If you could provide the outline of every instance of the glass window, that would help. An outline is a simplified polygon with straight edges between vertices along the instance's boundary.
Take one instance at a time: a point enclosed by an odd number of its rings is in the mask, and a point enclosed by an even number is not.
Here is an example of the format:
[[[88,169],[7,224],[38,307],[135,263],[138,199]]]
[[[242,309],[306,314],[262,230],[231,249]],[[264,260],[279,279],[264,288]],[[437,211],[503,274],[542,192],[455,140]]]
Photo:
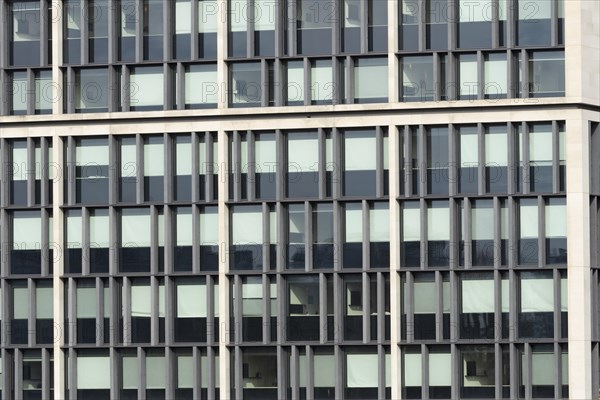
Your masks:
[[[135,202],[137,189],[136,187],[138,167],[136,149],[136,137],[124,137],[120,139],[120,153],[119,198],[120,202]]]
[[[254,0],[254,25],[255,47],[255,56],[270,56],[274,55],[275,49],[275,22],[277,17],[276,6],[277,3],[273,0]]]
[[[190,354],[177,354],[176,365],[177,372],[176,383],[176,396],[183,396],[187,398],[193,396],[194,378],[194,357]]]
[[[553,2],[545,0],[517,0],[516,10],[517,14],[517,46],[547,46],[551,45],[551,11]]]
[[[53,289],[50,281],[38,281],[36,288],[36,343],[41,344],[49,344],[53,342],[54,337],[53,304]]]
[[[108,37],[109,13],[108,0],[92,0],[88,5],[89,31],[89,54],[90,62],[97,63],[106,63],[108,60]]]
[[[448,127],[432,127],[427,130],[427,165],[428,167],[427,174],[428,194],[448,194],[449,187],[448,164],[449,166],[448,141]]]
[[[12,292],[12,320],[10,323],[10,342],[13,344],[28,344],[28,327],[29,305],[29,298],[27,285],[26,281],[18,281],[13,283]]]
[[[344,0],[343,10],[343,51],[350,53],[360,53],[361,45],[361,23],[362,5],[360,0]]]
[[[66,0],[63,2],[64,28],[64,38],[65,40],[63,49],[64,57],[64,62],[72,64],[79,64],[81,61],[81,46],[80,42],[81,34],[81,0]]]
[[[334,253],[333,236],[333,208],[332,204],[316,204],[313,209],[313,268],[333,268]]]
[[[499,99],[507,97],[508,85],[508,65],[505,53],[492,53],[485,56],[484,67],[484,97],[488,99]]]
[[[76,139],[75,157],[76,163],[76,183],[75,187],[76,193],[76,203],[93,204],[104,204],[108,202],[109,158],[108,139],[104,138],[86,138],[84,139]]]
[[[108,92],[106,89],[110,87],[108,83],[108,70],[104,68],[99,68],[95,69],[83,69],[75,72],[75,112],[104,112],[108,111]]]
[[[79,356],[77,359],[77,390],[89,390],[110,389],[110,373],[111,369],[110,364],[110,357],[90,356]]]
[[[157,202],[163,201],[164,191],[164,140],[163,136],[145,136],[144,141],[143,153],[144,159],[143,167],[144,177],[144,198],[146,201]]]
[[[408,56],[402,57],[401,61],[403,82],[402,95],[403,101],[430,101],[434,99],[435,89],[433,71],[433,56]]]
[[[535,192],[553,192],[552,168],[553,156],[553,136],[551,124],[535,124],[530,126],[529,139],[529,146],[530,174],[529,179],[531,183],[531,190]]]
[[[27,114],[28,104],[28,85],[27,72],[16,71],[12,73],[12,88],[11,92],[12,96],[11,107],[11,115],[22,115]]]
[[[254,269],[258,269],[262,268],[262,252],[263,234],[262,227],[263,225],[262,206],[232,206],[231,233],[231,245],[232,253],[230,256],[231,268],[235,270]]]
[[[346,355],[347,388],[378,388],[378,370],[379,372],[378,364],[379,362],[377,354],[352,354],[350,353]]]
[[[148,60],[155,61],[163,59],[163,0],[144,0],[143,7],[143,32],[144,36],[143,40],[144,50],[144,60]]]
[[[261,62],[253,62],[251,63],[235,63],[230,65],[231,75],[231,97],[230,102],[232,107],[245,107],[260,106],[263,95],[263,91],[261,75]]]
[[[403,354],[403,364],[402,368],[403,374],[403,398],[410,399],[421,399],[422,374],[422,358],[420,352],[415,352],[414,348],[408,348]]]
[[[459,193],[472,193],[474,194],[478,192],[478,179],[479,175],[478,170],[479,161],[478,154],[479,154],[478,147],[478,130],[476,126],[471,127],[459,127],[460,152],[459,177]]]
[[[139,385],[139,364],[136,352],[122,355],[122,390],[121,392],[124,398],[127,393],[135,397],[137,396],[137,392]]]
[[[494,313],[494,283],[493,276],[483,273],[471,273],[467,275],[463,275],[462,284],[461,318],[460,336],[464,339],[493,339],[495,334]]]
[[[173,258],[174,271],[192,271],[192,249],[193,243],[192,238],[193,226],[193,217],[191,207],[178,207],[174,209],[175,219],[175,236],[174,240],[175,244]]]
[[[443,50],[448,49],[448,21],[451,16],[450,4],[446,0],[427,0],[425,5],[426,39],[426,49]]]
[[[402,214],[402,237],[401,250],[402,264],[406,267],[419,267],[421,258],[420,255],[420,242],[421,238],[420,207],[419,202],[404,202]]]
[[[554,352],[552,346],[540,345],[532,345],[531,360],[531,372],[532,396],[536,398],[550,398],[554,397],[556,366],[556,364]]]
[[[546,200],[545,211],[545,226],[546,248],[546,264],[566,264],[567,260],[567,225],[566,202],[566,198],[551,198]]]
[[[374,203],[369,212],[370,257],[370,268],[388,268],[390,261],[389,251],[390,247],[389,242],[390,231],[389,220],[389,205],[385,203]]]
[[[27,194],[28,192],[27,183],[29,167],[27,143],[27,140],[15,140],[11,142],[11,161],[10,169],[12,173],[10,184],[10,203],[17,205],[27,205]]]
[[[420,274],[415,276],[413,287],[414,321],[413,334],[415,340],[435,340],[436,336],[436,330],[435,315],[438,308],[436,302],[437,297],[436,290],[435,278],[433,274]],[[409,304],[411,300],[406,297],[408,293],[405,283],[405,304]]]
[[[119,266],[121,272],[148,272],[150,268],[151,225],[151,219],[149,209],[123,209],[121,219],[120,253]]]
[[[565,95],[565,76],[564,51],[537,51],[531,53],[530,59],[529,72],[530,92],[532,97],[553,97]]]
[[[53,92],[52,71],[46,70],[35,72],[35,114],[51,114],[53,102],[54,97]]]
[[[429,354],[429,390],[430,398],[434,399],[447,398],[451,398],[451,375],[452,369],[451,354],[447,352],[432,347]]]
[[[387,25],[388,17],[387,13],[388,9],[386,2],[375,0],[369,0],[367,4],[368,16],[368,51],[387,52],[388,45],[387,36]]]
[[[401,5],[401,26],[399,43],[401,50],[410,51],[414,51],[418,50],[419,39],[418,38],[418,32],[419,12],[421,8],[418,0],[402,0]]]
[[[344,224],[343,262],[343,268],[362,268],[363,264],[362,255],[363,227],[363,220],[362,203],[348,203],[345,205]]]
[[[247,28],[250,14],[250,10],[247,0],[229,0],[229,5],[230,9],[229,13],[229,53],[230,57],[246,57],[247,53]]]
[[[387,80],[388,67],[387,58],[367,58],[365,59],[356,59],[354,67],[354,86],[355,90],[354,97],[354,103],[388,102],[388,78]],[[381,0],[375,0],[377,4]]]
[[[16,66],[39,66],[40,62],[40,40],[41,26],[40,1],[14,1],[8,4],[12,15],[12,34],[10,38],[10,64]]]
[[[449,246],[450,234],[450,218],[449,205],[448,201],[431,201],[427,211],[427,228],[428,240],[427,244],[428,254],[428,260],[429,266],[447,266],[450,260],[450,250]]]
[[[287,158],[288,162],[287,177],[287,196],[293,198],[318,197],[319,148],[318,134],[315,132],[296,132],[287,134]]]
[[[305,55],[331,54],[332,44],[332,25],[334,17],[334,3],[328,0],[298,0],[296,13],[297,23],[297,48],[298,54]]]
[[[303,105],[305,97],[304,61],[289,61],[286,65],[287,78],[286,91],[287,100],[286,105]]]
[[[539,234],[538,229],[538,208],[537,199],[522,199],[520,202],[520,229],[519,252],[519,264],[538,264],[538,238]]]
[[[554,330],[553,316],[554,314],[554,282],[551,272],[543,271],[545,272],[525,272],[521,274],[520,291],[519,328],[519,337],[524,338],[552,338]]]
[[[305,269],[305,236],[306,232],[305,219],[305,209],[304,204],[291,204],[288,208],[288,215],[289,219],[288,226],[288,268],[293,269]]]
[[[164,85],[163,66],[157,67],[133,67],[130,74],[129,97],[130,107],[131,111],[154,110],[162,110],[164,103]]]
[[[474,200],[472,204],[471,213],[472,250],[472,266],[494,266],[494,213],[492,200]]]
[[[176,285],[176,317],[174,322],[175,328],[175,342],[205,342],[207,337],[207,324],[206,320],[207,316],[207,294],[206,283],[197,279],[187,279],[184,281],[178,281]]]
[[[488,126],[485,132],[485,141],[484,145],[485,149],[485,167],[486,191],[494,193],[507,192],[508,176],[508,138],[506,126]]]
[[[65,253],[64,268],[66,273],[82,273],[82,255],[83,239],[82,214],[81,210],[75,209],[77,210],[67,210],[65,213],[66,221],[65,244]]]
[[[343,185],[343,195],[350,196],[374,197],[376,194],[376,188],[377,150],[376,135],[374,130],[363,130],[359,131],[344,131],[343,136],[344,166]]]
[[[492,14],[495,7],[492,0],[485,0],[474,2],[470,0],[459,0],[459,11],[458,42],[458,48],[492,48]]]
[[[459,70],[459,99],[463,100],[466,99],[476,99],[478,95],[478,87],[479,83],[478,78],[478,71],[477,54],[462,54],[458,56]]]
[[[333,75],[332,63],[331,60],[315,60],[312,62],[311,73],[311,94],[312,104],[331,104],[334,98],[336,84]],[[316,1],[314,0],[303,0],[306,1]],[[318,0],[319,2],[323,2],[323,0]]]
[[[167,372],[167,367],[164,355],[160,354],[151,354],[146,355],[146,393],[147,398],[156,398],[159,396],[164,396],[166,386]]]
[[[191,55],[191,34],[192,20],[193,16],[191,12],[192,8],[191,0],[176,0],[174,4],[175,27],[173,49],[173,57],[176,59],[189,59]]]
[[[495,394],[495,355],[493,346],[481,345],[483,346],[465,346],[461,348],[461,358],[462,376],[460,388],[460,392],[461,398],[494,398]]]
[[[198,19],[199,41],[199,56],[205,58],[216,58],[217,52],[217,26],[219,5],[218,5],[217,0],[198,0]]]
[[[41,270],[42,230],[40,213],[37,211],[15,211],[13,214],[12,228],[13,240],[13,245],[11,253],[11,272],[14,274],[39,274]]]
[[[275,198],[276,180],[277,154],[277,146],[274,133],[260,133],[255,136],[255,141],[254,145],[255,149],[255,162],[254,166],[255,170],[255,191],[257,199],[271,199]]]
[[[219,86],[217,82],[217,69],[215,64],[203,64],[201,65],[191,65],[186,67],[185,78],[185,107],[189,109],[211,107],[215,107],[218,102],[219,94]]]
[[[316,341],[320,339],[320,310],[319,277],[315,275],[313,276],[293,276],[288,279],[288,283],[289,293],[287,338],[291,341],[303,341],[301,340]]]
[[[140,13],[139,13],[137,0],[120,0],[120,26],[119,49],[119,61],[130,62],[135,61],[136,55],[136,43],[135,36],[136,38],[137,25]]]

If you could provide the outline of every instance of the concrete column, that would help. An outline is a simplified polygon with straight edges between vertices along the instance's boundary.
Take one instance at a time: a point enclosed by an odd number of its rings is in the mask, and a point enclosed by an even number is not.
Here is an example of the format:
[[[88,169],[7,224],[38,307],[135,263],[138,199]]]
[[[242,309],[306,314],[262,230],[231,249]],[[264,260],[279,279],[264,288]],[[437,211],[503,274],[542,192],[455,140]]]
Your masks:
[[[567,192],[567,221],[568,279],[569,367],[569,398],[576,399],[592,399],[592,381],[591,372],[592,368],[591,329],[591,289],[590,228],[588,222],[590,218],[589,189],[589,161],[590,140],[589,123],[585,117],[586,112],[581,112],[580,117],[566,120]]]

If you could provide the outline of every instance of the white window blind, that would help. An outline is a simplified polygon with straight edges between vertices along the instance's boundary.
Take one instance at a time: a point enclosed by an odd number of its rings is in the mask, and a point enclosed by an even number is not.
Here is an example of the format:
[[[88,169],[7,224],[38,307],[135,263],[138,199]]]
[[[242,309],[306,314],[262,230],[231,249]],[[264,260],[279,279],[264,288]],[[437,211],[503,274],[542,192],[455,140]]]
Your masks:
[[[164,79],[162,67],[146,67],[142,68],[135,68],[130,76],[130,103],[132,107],[151,106],[162,106],[164,102]]]
[[[177,286],[177,318],[204,318],[207,316],[206,303],[207,296],[206,295],[206,285],[199,285],[183,284]]]
[[[531,357],[532,385],[545,385],[550,386],[554,385],[554,379],[556,366],[553,352],[532,352]]]
[[[389,214],[389,209],[385,208],[375,208],[370,210],[370,242],[388,242],[389,240],[390,225]]]
[[[123,210],[123,213],[121,221],[121,242],[123,247],[151,247],[151,216],[144,210]]]
[[[166,365],[164,356],[146,356],[146,385],[147,389],[164,389],[166,386]]]
[[[485,159],[486,165],[491,167],[496,166],[507,166],[508,162],[507,143],[507,133],[487,133],[485,136]]]
[[[490,54],[484,64],[485,94],[492,96],[507,93],[508,85],[508,72],[506,56],[505,54]]]
[[[103,215],[99,214],[97,215],[90,215],[90,222],[89,226],[90,232],[90,246],[94,248],[106,248],[110,247],[109,242],[109,219],[108,215]]]
[[[307,385],[307,373],[308,363],[306,354],[299,354],[299,367],[298,365],[299,373],[299,386],[304,389]]]
[[[344,140],[344,167],[345,171],[363,171],[376,170],[377,164],[376,156],[377,152],[376,147],[376,142],[375,131],[371,134],[365,133],[346,133]]]
[[[123,381],[123,389],[137,389],[139,385],[139,366],[137,357],[132,357],[127,356],[123,358],[123,373],[122,377]]]
[[[177,0],[175,4],[175,34],[191,34],[191,22],[192,17],[191,10],[191,5],[190,0]]]
[[[553,157],[553,146],[552,133],[551,128],[546,131],[537,130],[530,133],[529,138],[529,152],[530,162],[543,162],[548,163],[552,161]]]
[[[522,239],[529,239],[538,237],[538,208],[537,204],[522,203],[520,206],[520,234]]]
[[[96,303],[96,287],[81,287],[76,289],[77,307],[76,315],[78,319],[81,318],[88,318],[95,319],[97,310]]]
[[[188,70],[185,74],[185,104],[214,104],[218,102],[218,89],[216,65],[212,64],[208,65],[198,65],[190,66]]]
[[[176,142],[176,157],[175,164],[176,162],[175,170],[175,174],[179,176],[187,176],[192,174],[192,165],[191,161],[192,155],[192,151],[191,142],[187,141],[188,142]]]
[[[565,237],[567,236],[566,217],[566,206],[557,204],[547,204],[545,207],[545,234],[547,238]]]
[[[436,293],[435,286],[435,282],[414,282],[414,314],[435,314],[437,307]]]
[[[276,10],[277,0],[254,0],[254,27],[255,31],[266,31],[275,29],[276,14]]]
[[[41,319],[53,319],[53,289],[50,287],[37,287],[36,290],[36,318]]]
[[[507,279],[502,279],[501,282],[501,312],[504,313],[508,313],[510,310],[510,287],[509,280]]]
[[[198,28],[200,33],[216,33],[217,29],[217,23],[219,12],[219,5],[217,0],[199,0],[198,7]]]
[[[135,141],[133,140],[130,142],[126,142],[121,145],[121,155],[120,159],[121,169],[121,177],[135,177],[138,169],[136,153],[136,148]]]
[[[254,316],[258,317],[263,315],[263,300],[262,282],[260,278],[249,278],[247,282],[242,285],[242,303],[243,316]]]
[[[472,240],[494,240],[494,221],[493,208],[475,207],[477,208],[472,208]]]
[[[290,173],[311,172],[317,172],[319,168],[319,145],[316,134],[291,134],[288,138],[288,170]]]
[[[478,22],[485,21],[492,22],[492,17],[493,7],[492,0],[459,0],[459,10],[460,22]]]
[[[52,101],[53,97],[52,93],[53,87],[53,83],[51,77],[51,71],[41,71],[36,74],[35,81],[35,110],[52,110]]]
[[[89,166],[91,170],[95,166],[109,166],[109,154],[107,142],[103,140],[104,144],[90,145],[80,145],[76,147],[76,166]]]
[[[362,210],[361,205],[358,203],[358,207],[354,205],[347,205],[345,212],[345,243],[355,243],[362,242],[363,227]]]
[[[354,71],[355,99],[369,99],[388,98],[388,81],[387,77],[388,71],[387,59],[365,59],[361,60],[357,60]]]
[[[110,376],[111,374],[110,357],[77,357],[77,389],[110,389]]]
[[[554,294],[553,281],[550,277],[549,279],[521,279],[521,312],[525,313],[530,312],[554,312]]]
[[[421,358],[421,354],[404,353],[404,364],[403,368],[404,376],[404,386],[409,387],[420,387],[422,384],[422,368],[421,366],[422,362]]]
[[[162,141],[159,143],[144,143],[144,176],[164,176],[164,147]]]
[[[29,314],[29,308],[28,310],[29,303],[28,288],[24,287],[13,288],[13,319],[27,319]]]
[[[181,355],[177,357],[177,387],[182,389],[183,388],[193,388],[194,372],[195,372],[194,365],[194,360],[192,356],[185,356]]]
[[[27,180],[28,163],[27,148],[25,147],[16,147],[17,144],[15,142],[15,147],[13,147],[12,152],[12,177],[13,181]]]
[[[68,211],[66,220],[67,230],[66,235],[67,243],[67,248],[81,248],[83,243],[82,238],[82,221],[81,212],[79,211],[72,212]]]
[[[336,368],[334,355],[315,354],[313,359],[314,367],[314,387],[335,387],[335,374]]]
[[[200,215],[200,245],[216,245],[218,242],[218,213],[216,207],[206,207]]]
[[[478,136],[476,132],[475,132],[465,134],[461,133],[460,138],[460,147],[461,167],[477,167],[478,161]]]
[[[361,4],[360,0],[344,0],[344,28],[360,28],[361,20],[360,22],[361,8]]]
[[[41,250],[41,220],[39,212],[34,212],[24,211],[22,212],[14,212],[13,225],[13,249],[18,250]]]
[[[528,20],[532,22],[531,20],[546,19],[551,19],[551,11],[553,2],[548,0],[518,0],[518,16],[519,20]]]
[[[378,354],[347,354],[347,386],[350,388],[369,388],[378,387]]]
[[[193,230],[192,225],[192,213],[191,209],[187,208],[178,208],[176,216],[176,242],[177,246],[192,246],[192,234]]]
[[[304,102],[304,86],[305,82],[304,75],[304,65],[302,61],[287,62],[287,102]]]
[[[323,101],[332,100],[334,84],[331,61],[322,61],[316,60],[311,70],[311,82],[312,100],[317,101]]]
[[[235,208],[232,217],[232,244],[259,244],[263,243],[262,233],[262,213],[259,207],[243,208]]]
[[[462,280],[462,313],[494,313],[494,282],[491,278],[487,280]]]
[[[408,242],[416,241],[420,241],[420,208],[406,208],[406,206],[403,210],[403,241]]]
[[[270,134],[263,139],[261,139],[261,135],[257,136],[257,140],[255,142],[255,153],[256,173],[275,173],[276,169],[277,159],[276,144],[274,136]]]
[[[459,56],[459,65],[460,87],[459,86],[460,96],[477,95],[476,88],[477,83],[478,85],[477,72],[477,60],[475,55],[469,55],[463,55]]]
[[[229,12],[230,24],[230,32],[245,32],[247,29],[248,15],[249,9],[247,0],[230,0],[229,4],[230,8]]]
[[[429,353],[429,386],[451,386],[451,373],[452,369],[451,364],[451,353]]]
[[[146,285],[132,285],[131,288],[131,317],[151,317],[151,306],[152,302],[151,293],[151,287]]]
[[[428,208],[428,241],[448,241],[450,236],[449,221],[450,220],[449,209],[445,207],[443,208]]]

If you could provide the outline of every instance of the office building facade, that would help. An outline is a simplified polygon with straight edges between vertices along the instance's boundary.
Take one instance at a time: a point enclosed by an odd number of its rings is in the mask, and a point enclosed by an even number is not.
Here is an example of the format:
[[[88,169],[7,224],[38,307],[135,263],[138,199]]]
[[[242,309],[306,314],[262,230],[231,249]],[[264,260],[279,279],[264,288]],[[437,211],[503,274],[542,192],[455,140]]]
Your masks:
[[[0,237],[1,241],[0,296],[0,397],[6,399],[480,399],[597,398],[600,381],[600,71],[600,4],[583,0],[0,0]]]

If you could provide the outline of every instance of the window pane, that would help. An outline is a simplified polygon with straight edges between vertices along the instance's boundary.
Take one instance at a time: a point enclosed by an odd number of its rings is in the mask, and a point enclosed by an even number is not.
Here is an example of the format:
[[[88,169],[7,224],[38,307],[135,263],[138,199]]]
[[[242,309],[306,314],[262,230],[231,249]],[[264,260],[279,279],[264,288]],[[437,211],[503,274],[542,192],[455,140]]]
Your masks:
[[[12,106],[11,110],[12,114],[25,114],[27,111],[27,96],[28,91],[27,72],[12,72]]]
[[[110,389],[110,372],[111,370],[109,357],[80,357],[77,358],[77,389]]]
[[[261,74],[261,64],[255,62],[251,63],[241,63],[231,64],[231,90],[232,96],[231,100],[234,107],[261,106],[262,92],[263,92]]]
[[[384,102],[388,100],[388,81],[387,77],[388,69],[387,58],[369,58],[367,59],[359,59],[355,61],[354,80],[355,93],[354,95],[356,103],[380,102]],[[378,2],[381,0],[375,0]]]
[[[540,52],[533,52],[530,59],[529,73],[530,73],[529,79],[531,87],[531,91],[532,97],[541,97],[564,96],[565,92],[565,75],[564,52]]]
[[[194,105],[206,105],[204,104],[214,105],[218,102],[219,90],[219,86],[217,83],[217,74],[216,65],[207,64],[205,65],[192,65],[187,67],[185,74],[185,103],[187,108],[193,108]]]
[[[95,287],[77,287],[76,291],[77,305],[77,310],[76,314],[77,318],[96,318],[97,304],[96,299],[97,299]]]
[[[370,242],[389,242],[389,210],[387,204],[376,203],[373,209],[370,210],[370,227],[369,231],[370,235]]]
[[[449,229],[450,215],[447,201],[433,201],[428,209],[428,240],[433,241],[440,240],[445,241],[449,241],[450,235],[450,227]]]
[[[314,60],[311,71],[311,80],[312,100],[313,104],[327,104],[332,102],[334,93],[335,83],[333,76],[332,64],[331,60]],[[307,0],[311,2],[315,0]]]
[[[402,91],[403,101],[430,101],[434,99],[434,93],[433,60],[433,56],[413,56],[409,57],[403,57],[401,61],[402,65],[403,85]]]
[[[41,250],[41,218],[39,212],[31,211],[20,211],[14,212],[13,219],[13,250]]]
[[[486,98],[494,99],[501,98],[505,98],[507,94],[508,84],[508,69],[507,65],[506,54],[502,53],[487,54],[484,65],[484,77],[485,81],[484,94]]]
[[[459,87],[460,99],[473,99],[477,98],[478,77],[477,70],[478,67],[477,62],[477,56],[474,54],[464,54],[458,56],[459,66],[459,79],[460,85]]]
[[[164,356],[146,356],[146,385],[147,389],[164,389],[166,386],[166,365]]]
[[[531,273],[527,274],[523,273],[521,281],[521,302],[520,313],[526,313],[549,312],[554,312],[554,284],[552,278],[545,278],[536,276],[536,273]]]
[[[287,97],[287,105],[300,105],[304,103],[305,93],[304,87],[305,83],[304,74],[304,65],[303,61],[291,61],[287,63],[287,83],[286,87]]]
[[[123,247],[150,247],[151,243],[151,221],[149,211],[145,210],[128,209],[122,211],[121,228],[121,243]]]
[[[202,284],[201,285],[187,284],[179,284],[177,287],[177,318],[206,318],[207,314],[206,305],[206,285]]]
[[[364,388],[368,387],[378,387],[378,354],[347,354],[347,387],[354,387]]]
[[[260,206],[233,206],[232,221],[232,244],[260,244],[263,242],[262,233],[262,210]]]
[[[53,319],[53,287],[39,287],[39,285],[36,289],[36,319]]]
[[[130,75],[130,84],[129,88],[130,104],[132,110],[149,109],[159,110],[163,108],[164,98],[164,80],[162,67],[134,67]]]
[[[462,281],[462,313],[494,313],[494,281],[490,279],[483,280],[479,279],[468,279]]]

